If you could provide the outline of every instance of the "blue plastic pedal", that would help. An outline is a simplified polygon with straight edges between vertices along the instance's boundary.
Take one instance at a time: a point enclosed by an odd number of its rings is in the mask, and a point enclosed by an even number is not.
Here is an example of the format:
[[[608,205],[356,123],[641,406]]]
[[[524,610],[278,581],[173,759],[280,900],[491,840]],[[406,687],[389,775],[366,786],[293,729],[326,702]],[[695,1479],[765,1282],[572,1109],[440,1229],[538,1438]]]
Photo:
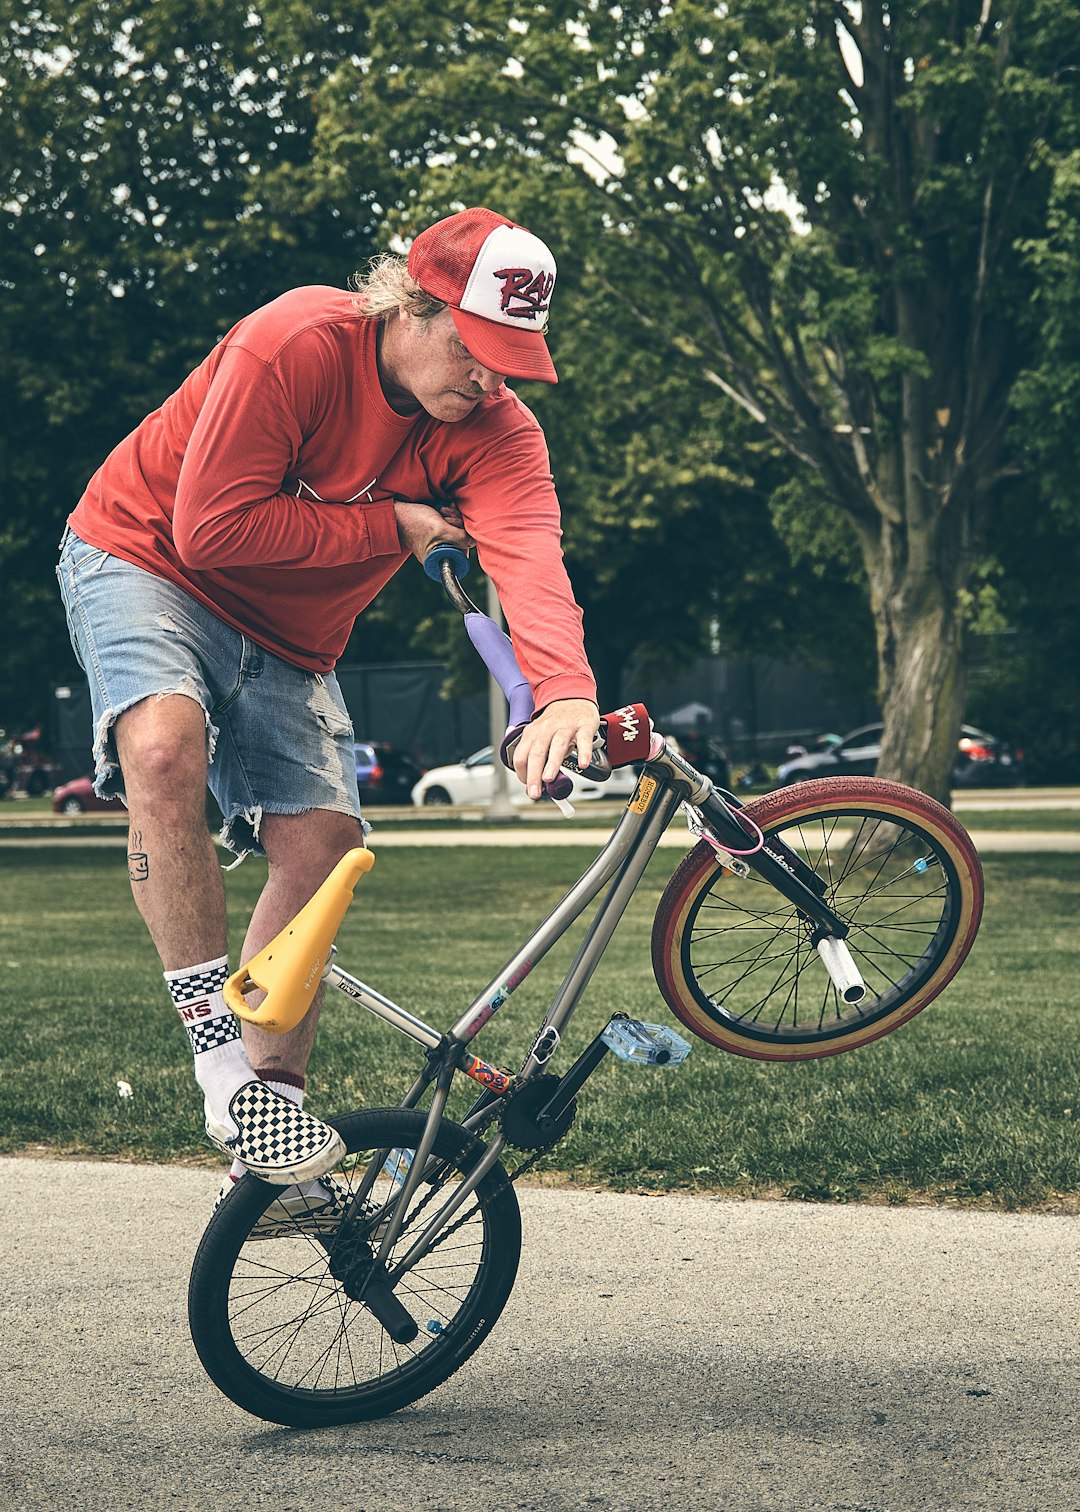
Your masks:
[[[687,1059],[692,1048],[689,1042],[667,1026],[647,1023],[623,1017],[613,1018],[601,1035],[603,1042],[621,1059],[634,1063],[661,1066],[677,1066]]]

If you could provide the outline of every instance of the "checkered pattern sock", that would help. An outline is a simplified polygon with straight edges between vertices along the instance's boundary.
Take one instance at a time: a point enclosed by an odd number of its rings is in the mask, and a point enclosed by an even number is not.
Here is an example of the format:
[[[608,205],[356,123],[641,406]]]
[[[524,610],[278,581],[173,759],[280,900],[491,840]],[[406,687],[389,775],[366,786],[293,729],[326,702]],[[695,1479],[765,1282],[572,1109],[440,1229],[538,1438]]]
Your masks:
[[[227,958],[222,958],[180,970],[165,971],[164,976],[174,1004],[188,1033],[193,1052],[195,1075],[210,1107],[219,1119],[227,1117],[230,1100],[239,1087],[256,1079],[240,1035],[239,1023],[223,1001],[222,989],[228,975]]]
[[[305,1080],[303,1076],[280,1072],[277,1068],[256,1068],[255,1075],[273,1090],[288,1098],[298,1106],[303,1107]],[[239,1180],[246,1172],[246,1167],[238,1159],[234,1159],[230,1168],[229,1177],[234,1182]],[[283,1075],[288,1080],[280,1080]]]

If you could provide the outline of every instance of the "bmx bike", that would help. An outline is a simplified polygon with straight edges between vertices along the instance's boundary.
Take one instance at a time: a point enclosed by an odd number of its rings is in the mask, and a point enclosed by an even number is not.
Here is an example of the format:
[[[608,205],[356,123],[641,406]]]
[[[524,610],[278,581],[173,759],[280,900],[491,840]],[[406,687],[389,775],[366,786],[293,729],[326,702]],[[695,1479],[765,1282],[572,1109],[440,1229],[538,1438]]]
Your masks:
[[[446,1031],[430,1025],[338,966],[333,942],[358,881],[375,859],[366,848],[349,852],[294,922],[229,980],[227,997],[236,1013],[271,1029],[287,1030],[302,1018],[322,980],[418,1043],[424,1060],[400,1106],[331,1117],[348,1150],[317,1202],[275,1225],[264,1220],[282,1190],[247,1175],[216,1209],[193,1260],[188,1318],[198,1355],[214,1383],[239,1406],[263,1419],[294,1426],[323,1426],[378,1418],[415,1401],[442,1383],[478,1349],[511,1297],[522,1242],[515,1183],[567,1133],[586,1079],[609,1054],[653,1065],[678,1065],[691,1044],[670,1027],[612,1016],[561,1075],[553,1069],[566,1027],[662,835],[682,808],[693,840],[662,894],[652,930],[652,961],[659,992],[681,1026],[701,1041],[749,1058],[797,1062],[854,1049],[892,1032],[927,1006],[954,976],[971,949],[982,916],[982,874],[972,840],[947,809],[917,791],[875,778],[832,777],[786,788],[742,805],[654,734],[642,706],[630,706],[603,720],[589,771],[602,776],[612,762],[640,765],[637,785],[604,845],[562,899]],[[475,1038],[600,893],[604,892],[523,1063],[514,1073],[484,1061],[474,1051]],[[512,731],[532,712],[528,692],[505,634],[472,604],[458,582],[469,561],[459,552],[440,547],[424,565],[463,614],[468,632],[509,697]],[[476,1083],[476,1098],[459,1122],[446,1116],[451,1086],[461,1074]],[[266,994],[255,1008],[246,999],[255,988]]]

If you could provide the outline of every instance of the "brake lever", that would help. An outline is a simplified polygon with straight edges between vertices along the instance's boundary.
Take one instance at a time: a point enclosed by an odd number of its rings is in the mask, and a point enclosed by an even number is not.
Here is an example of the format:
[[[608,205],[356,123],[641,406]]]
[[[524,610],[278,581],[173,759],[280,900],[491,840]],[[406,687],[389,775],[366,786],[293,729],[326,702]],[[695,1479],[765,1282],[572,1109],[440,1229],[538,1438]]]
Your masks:
[[[579,768],[575,755],[570,751],[560,764],[561,768],[593,781],[604,782],[611,776],[612,768],[607,756],[602,731],[594,739],[592,754],[588,765],[584,768]],[[509,730],[500,747],[500,757],[504,765],[512,770],[514,755],[527,724],[519,724]],[[563,776],[562,780],[566,785],[566,792],[550,792],[560,780],[544,784],[544,792],[553,797],[568,797],[573,785]]]

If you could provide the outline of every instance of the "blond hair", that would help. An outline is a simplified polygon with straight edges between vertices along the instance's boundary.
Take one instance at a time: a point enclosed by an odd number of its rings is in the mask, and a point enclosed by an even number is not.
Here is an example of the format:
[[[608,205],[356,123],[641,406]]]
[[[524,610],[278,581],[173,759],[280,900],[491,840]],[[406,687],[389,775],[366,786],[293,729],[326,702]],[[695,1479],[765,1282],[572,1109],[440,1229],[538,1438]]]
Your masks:
[[[403,308],[416,318],[426,319],[434,317],[447,308],[447,304],[424,291],[409,273],[406,258],[390,253],[384,253],[371,260],[366,273],[357,272],[350,281],[350,287],[355,293],[354,306],[359,314],[369,319],[386,320]]]

